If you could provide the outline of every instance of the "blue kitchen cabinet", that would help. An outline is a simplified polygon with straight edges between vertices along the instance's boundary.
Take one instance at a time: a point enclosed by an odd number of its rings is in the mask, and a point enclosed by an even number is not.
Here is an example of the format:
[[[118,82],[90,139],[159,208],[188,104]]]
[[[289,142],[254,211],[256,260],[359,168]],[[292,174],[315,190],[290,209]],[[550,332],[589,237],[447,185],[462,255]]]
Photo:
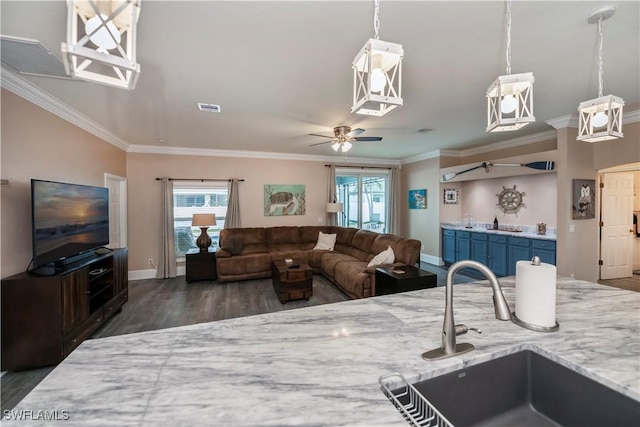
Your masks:
[[[443,261],[447,264],[453,264],[456,260],[456,231],[454,230],[442,229],[442,257]]]
[[[531,260],[531,250],[530,245],[531,239],[512,236],[508,238],[508,269],[507,271],[508,275],[515,275],[516,265],[517,261],[522,260]]]
[[[507,276],[507,240],[506,236],[498,235],[489,235],[488,240],[488,259],[487,265],[492,272],[497,276]]]
[[[481,263],[487,265],[488,261],[487,245],[488,239],[488,235],[484,233],[477,233],[473,232],[475,233],[471,233],[471,255],[470,259]]]
[[[542,262],[554,265],[556,265],[556,242],[554,241],[535,239],[531,239],[531,256],[538,256]]]
[[[471,233],[467,231],[456,231],[456,261],[465,260],[469,260],[471,255]]]

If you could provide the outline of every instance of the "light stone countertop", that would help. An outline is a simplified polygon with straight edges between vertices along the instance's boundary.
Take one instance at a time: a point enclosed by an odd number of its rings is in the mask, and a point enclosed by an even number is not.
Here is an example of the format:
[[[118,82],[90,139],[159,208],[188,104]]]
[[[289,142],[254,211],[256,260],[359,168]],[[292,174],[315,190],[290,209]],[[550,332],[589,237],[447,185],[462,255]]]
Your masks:
[[[375,426],[403,426],[408,425],[379,389],[379,376],[398,371],[412,382],[530,348],[640,401],[640,293],[559,277],[557,295],[558,333],[543,333],[526,330],[510,322],[495,320],[490,286],[485,282],[454,285],[455,322],[482,329],[483,334],[470,333],[458,337],[458,342],[472,342],[476,347],[475,351],[440,361],[424,361],[420,354],[439,346],[443,319],[445,292],[443,287],[161,330],[85,341],[45,379],[13,410],[68,410],[69,420],[54,423],[37,421],[35,425],[94,426]],[[512,311],[515,307],[514,277],[499,279]],[[25,423],[4,419],[2,426],[21,425]]]
[[[442,223],[441,226],[444,229],[457,230],[482,233],[520,237],[534,239],[547,240],[556,241],[555,229],[547,229],[547,234],[540,235],[535,232],[535,227],[527,226],[516,226],[524,231],[517,231],[513,232],[511,231],[495,230],[489,227],[493,225],[486,224],[478,225],[472,228],[467,228],[460,224],[454,223]],[[504,227],[517,227],[508,224]]]

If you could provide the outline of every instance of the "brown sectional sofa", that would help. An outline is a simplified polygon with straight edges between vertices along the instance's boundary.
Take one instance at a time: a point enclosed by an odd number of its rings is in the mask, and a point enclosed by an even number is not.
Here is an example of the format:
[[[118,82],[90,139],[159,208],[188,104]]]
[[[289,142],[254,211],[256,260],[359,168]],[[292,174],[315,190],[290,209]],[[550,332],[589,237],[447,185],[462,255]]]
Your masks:
[[[220,247],[216,254],[217,277],[219,282],[235,281],[271,277],[271,260],[289,258],[293,258],[307,262],[315,273],[324,275],[352,298],[359,298],[375,296],[375,267],[366,267],[370,260],[390,245],[394,252],[396,260],[391,266],[413,265],[418,262],[421,248],[421,241],[389,234],[380,234],[369,230],[331,226],[284,226],[280,227],[223,229],[220,233]],[[320,230],[326,234],[336,234],[336,243],[333,251],[313,250],[317,242]]]

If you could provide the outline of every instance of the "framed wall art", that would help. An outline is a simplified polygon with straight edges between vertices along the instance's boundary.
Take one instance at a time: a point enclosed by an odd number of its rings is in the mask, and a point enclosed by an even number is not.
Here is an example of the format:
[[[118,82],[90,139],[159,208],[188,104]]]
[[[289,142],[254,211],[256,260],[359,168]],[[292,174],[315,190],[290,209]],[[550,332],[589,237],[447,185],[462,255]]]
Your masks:
[[[408,199],[409,209],[427,209],[426,202],[426,189],[418,189],[416,190],[409,190],[408,195]]]
[[[445,204],[458,204],[458,189],[456,188],[446,188],[444,189],[443,202]]]
[[[572,219],[590,219],[595,218],[595,180],[574,179],[573,184],[572,201],[573,199],[572,212]]]
[[[264,216],[271,216],[298,215],[305,215],[306,211],[305,190],[305,185],[264,185]]]

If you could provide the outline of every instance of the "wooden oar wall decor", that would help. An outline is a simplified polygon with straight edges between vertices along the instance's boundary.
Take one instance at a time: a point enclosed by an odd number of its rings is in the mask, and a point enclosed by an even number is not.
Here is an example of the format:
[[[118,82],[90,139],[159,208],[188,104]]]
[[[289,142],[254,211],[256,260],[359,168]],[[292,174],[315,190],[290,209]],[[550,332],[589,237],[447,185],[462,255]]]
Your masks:
[[[538,162],[522,163],[498,163],[484,162],[479,165],[459,172],[446,174],[442,176],[442,181],[449,181],[457,176],[483,167],[488,174],[489,168],[494,166],[499,167],[525,167],[538,170],[544,170],[549,171],[554,170],[555,166],[555,162],[551,161],[536,161]]]

